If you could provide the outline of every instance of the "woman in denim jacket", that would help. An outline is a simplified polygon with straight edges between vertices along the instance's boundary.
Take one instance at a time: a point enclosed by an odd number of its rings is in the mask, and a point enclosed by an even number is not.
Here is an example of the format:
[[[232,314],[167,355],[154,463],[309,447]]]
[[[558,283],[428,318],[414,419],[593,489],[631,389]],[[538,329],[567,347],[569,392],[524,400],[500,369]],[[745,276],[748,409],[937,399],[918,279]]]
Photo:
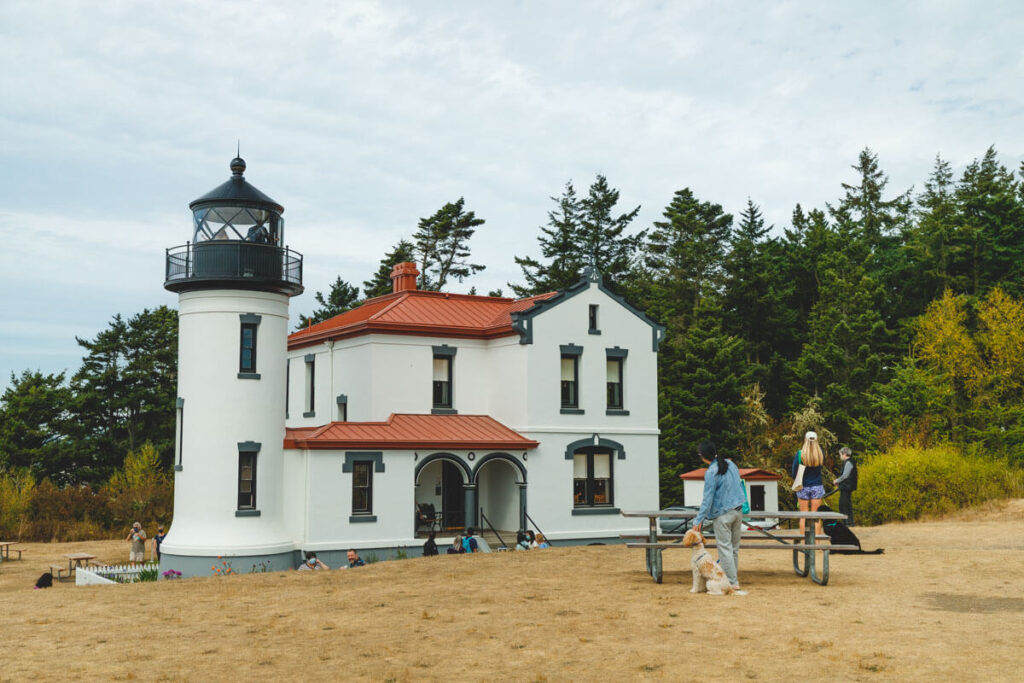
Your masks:
[[[699,511],[694,520],[694,529],[699,532],[706,520],[711,520],[718,549],[718,561],[735,591],[740,591],[738,576],[738,554],[742,530],[742,507],[745,497],[738,469],[735,464],[718,453],[713,442],[706,440],[699,445],[698,453],[703,462],[708,465],[704,481],[703,497]]]

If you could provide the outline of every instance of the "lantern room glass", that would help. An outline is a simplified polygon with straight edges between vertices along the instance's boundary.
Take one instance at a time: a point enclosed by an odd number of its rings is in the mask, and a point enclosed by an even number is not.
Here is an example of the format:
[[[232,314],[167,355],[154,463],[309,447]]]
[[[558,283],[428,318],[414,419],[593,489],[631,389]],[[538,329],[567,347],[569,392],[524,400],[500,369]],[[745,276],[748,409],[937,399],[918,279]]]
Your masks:
[[[225,240],[242,241],[279,247],[283,245],[284,219],[280,214],[271,210],[226,205],[198,208],[194,210],[194,229],[193,242],[198,243],[216,240]]]

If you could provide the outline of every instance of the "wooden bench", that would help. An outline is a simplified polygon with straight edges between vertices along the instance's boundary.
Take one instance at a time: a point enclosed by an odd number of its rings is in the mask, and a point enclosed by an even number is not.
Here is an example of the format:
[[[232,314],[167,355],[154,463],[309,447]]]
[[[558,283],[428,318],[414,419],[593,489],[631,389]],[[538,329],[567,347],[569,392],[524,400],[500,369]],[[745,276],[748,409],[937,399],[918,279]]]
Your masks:
[[[62,565],[53,565],[49,565],[50,572],[53,576],[55,580],[62,582],[71,580],[71,573],[69,569]]]
[[[756,544],[741,544],[741,550],[781,549],[792,551],[794,572],[801,577],[809,576],[816,584],[827,585],[829,578],[829,562],[830,550],[856,550],[857,546],[843,545],[819,544],[815,542],[829,537],[814,533],[814,525],[808,524],[804,534],[794,530],[768,530],[749,525],[740,538],[772,542]],[[645,549],[647,571],[657,583],[661,584],[663,576],[662,552],[666,549],[685,548],[680,542],[658,542],[662,539],[669,540],[682,539],[682,534],[658,534],[658,519],[694,519],[698,511],[692,510],[667,510],[663,511],[622,512],[623,517],[647,517],[649,521],[649,531],[645,542],[627,543],[627,547]],[[752,512],[744,515],[744,519],[767,519],[821,521],[829,519],[843,520],[845,516],[838,512],[808,511],[775,511],[770,513],[764,512]],[[816,552],[821,554],[821,574],[817,571]],[[705,544],[705,548],[716,548],[714,541]]]

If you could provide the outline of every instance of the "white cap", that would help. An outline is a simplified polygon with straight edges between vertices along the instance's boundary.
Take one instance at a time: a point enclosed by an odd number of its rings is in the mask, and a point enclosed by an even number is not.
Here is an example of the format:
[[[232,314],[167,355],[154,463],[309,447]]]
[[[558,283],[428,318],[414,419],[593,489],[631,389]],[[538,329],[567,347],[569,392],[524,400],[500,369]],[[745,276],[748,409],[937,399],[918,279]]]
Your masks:
[[[805,435],[805,439],[808,440],[817,440],[818,437],[815,431],[808,431]]]

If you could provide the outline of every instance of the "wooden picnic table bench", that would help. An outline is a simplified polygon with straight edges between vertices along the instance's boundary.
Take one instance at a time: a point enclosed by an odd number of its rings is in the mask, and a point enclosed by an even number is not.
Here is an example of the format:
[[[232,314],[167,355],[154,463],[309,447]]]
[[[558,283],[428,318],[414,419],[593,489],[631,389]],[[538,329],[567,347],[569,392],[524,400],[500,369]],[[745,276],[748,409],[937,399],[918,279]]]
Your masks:
[[[756,550],[779,549],[792,551],[794,571],[798,576],[805,577],[810,576],[815,583],[826,585],[829,579],[829,555],[832,550],[856,550],[857,546],[845,545],[817,544],[816,540],[822,540],[822,536],[814,533],[814,524],[807,524],[804,535],[785,530],[769,530],[749,525],[742,538],[761,538],[772,541],[769,543],[740,545],[742,550]],[[645,542],[627,543],[627,547],[645,549],[646,568],[656,583],[661,583],[663,576],[662,552],[666,549],[677,549],[685,547],[679,542],[659,542],[658,519],[694,519],[697,514],[697,510],[666,510],[662,511],[622,511],[622,517],[649,517],[649,532]],[[744,515],[744,519],[765,519],[822,521],[831,519],[840,520],[847,519],[842,513],[815,511],[774,511],[770,512],[751,512]],[[820,576],[817,570],[815,554],[821,552],[822,564]],[[706,543],[705,548],[717,547],[714,543]],[[681,536],[672,533],[672,537]]]
[[[17,559],[20,560],[22,555],[22,549],[10,547],[19,543],[17,542],[0,541],[0,557],[4,561],[10,561],[11,559],[10,555],[12,551],[17,553]]]

